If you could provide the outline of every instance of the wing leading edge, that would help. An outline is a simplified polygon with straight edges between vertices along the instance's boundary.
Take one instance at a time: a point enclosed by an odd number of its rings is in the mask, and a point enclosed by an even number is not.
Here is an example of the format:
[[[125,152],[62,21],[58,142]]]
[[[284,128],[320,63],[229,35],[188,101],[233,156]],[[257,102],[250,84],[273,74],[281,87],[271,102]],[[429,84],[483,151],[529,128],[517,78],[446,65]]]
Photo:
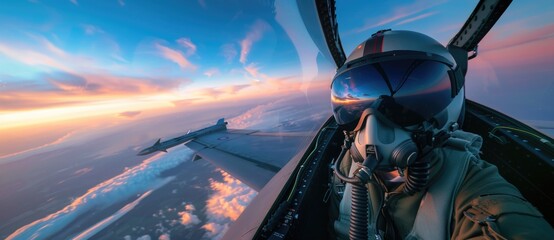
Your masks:
[[[228,130],[216,132],[210,134],[204,135],[184,144],[195,151],[198,156],[213,163],[213,164],[227,172],[252,188],[258,191],[294,156],[306,142],[310,140],[311,134],[305,133],[264,133],[252,130]]]

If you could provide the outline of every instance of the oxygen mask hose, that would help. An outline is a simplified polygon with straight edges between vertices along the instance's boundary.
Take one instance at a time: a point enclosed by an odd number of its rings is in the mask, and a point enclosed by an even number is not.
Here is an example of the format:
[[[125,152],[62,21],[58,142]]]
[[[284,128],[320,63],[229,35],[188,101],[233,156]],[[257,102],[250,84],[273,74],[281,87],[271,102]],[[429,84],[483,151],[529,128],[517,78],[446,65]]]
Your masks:
[[[351,212],[350,219],[349,236],[351,240],[356,239],[368,239],[368,233],[369,211],[369,206],[368,191],[365,185],[357,184],[353,184],[352,187]]]
[[[357,164],[358,166],[354,173],[354,177],[345,176],[340,170],[340,164],[347,150],[356,151],[355,147],[351,147],[351,138],[349,133],[345,132],[345,139],[341,153],[334,166],[335,175],[344,182],[352,184],[352,192],[350,222],[349,235],[350,239],[368,239],[369,233],[368,229],[369,221],[369,203],[368,192],[366,184],[370,181],[374,171],[379,162],[379,159],[374,145],[369,148],[368,147],[367,156],[362,163],[360,153],[353,154],[353,164]]]
[[[412,195],[417,192],[421,191],[428,186],[430,180],[431,164],[429,154],[427,156],[416,159],[412,165],[407,168],[406,181],[403,191],[408,194]]]
[[[368,239],[369,213],[369,203],[368,190],[366,185],[370,180],[374,170],[378,163],[377,155],[374,147],[368,150],[368,156],[361,164],[357,163],[359,166],[355,173],[355,177],[359,182],[352,185],[352,194],[351,207],[350,222],[349,235],[350,239]]]
[[[442,147],[450,137],[450,134],[443,130],[434,135],[430,130],[422,133],[417,133],[414,137],[416,143],[417,143],[421,153],[421,157],[418,157],[412,164],[407,167],[406,182],[403,191],[410,195],[423,190],[429,185],[431,169],[432,168],[431,161],[433,154],[433,150],[438,147]]]

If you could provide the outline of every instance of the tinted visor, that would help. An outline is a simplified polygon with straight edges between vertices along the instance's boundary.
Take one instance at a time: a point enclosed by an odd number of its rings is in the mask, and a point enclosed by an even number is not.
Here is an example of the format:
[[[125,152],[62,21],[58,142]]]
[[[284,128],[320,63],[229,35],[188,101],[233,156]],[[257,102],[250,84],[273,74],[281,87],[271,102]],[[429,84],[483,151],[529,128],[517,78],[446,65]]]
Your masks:
[[[342,125],[357,122],[362,112],[373,105],[377,99],[381,99],[374,108],[380,112],[386,117],[397,124],[404,126],[414,125],[430,119],[449,105],[452,100],[452,91],[449,73],[450,68],[445,64],[438,61],[405,59],[367,64],[347,70],[336,77],[333,81],[331,87],[331,99],[335,120]]]

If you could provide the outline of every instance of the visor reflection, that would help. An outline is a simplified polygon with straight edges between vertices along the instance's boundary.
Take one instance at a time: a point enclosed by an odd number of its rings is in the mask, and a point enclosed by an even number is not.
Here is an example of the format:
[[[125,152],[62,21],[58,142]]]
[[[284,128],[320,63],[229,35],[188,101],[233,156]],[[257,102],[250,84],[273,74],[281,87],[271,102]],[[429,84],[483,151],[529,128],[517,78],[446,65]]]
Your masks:
[[[444,109],[452,101],[451,90],[451,83],[448,72],[449,67],[442,63],[433,61],[409,60],[403,60],[370,64],[354,68],[342,73],[334,79],[331,88],[331,100],[335,118],[339,124],[347,124],[357,120],[360,116],[362,111],[370,107],[375,100],[382,96],[387,96],[395,103],[382,106],[380,110],[388,116],[395,116],[391,120],[403,126],[412,125],[429,119]],[[414,114],[418,116],[409,116]]]

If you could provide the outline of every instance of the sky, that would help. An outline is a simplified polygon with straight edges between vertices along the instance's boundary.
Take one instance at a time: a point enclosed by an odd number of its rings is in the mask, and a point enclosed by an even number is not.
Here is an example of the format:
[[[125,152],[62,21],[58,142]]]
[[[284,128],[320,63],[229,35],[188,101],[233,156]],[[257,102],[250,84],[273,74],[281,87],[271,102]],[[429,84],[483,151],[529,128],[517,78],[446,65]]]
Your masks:
[[[142,1],[59,1],[53,2],[31,1],[12,1],[0,8],[0,97],[0,120],[3,128],[26,125],[34,122],[57,121],[69,118],[89,117],[108,112],[120,112],[122,117],[133,117],[144,109],[172,107],[185,103],[220,100],[244,91],[240,98],[261,94],[271,94],[278,90],[299,88],[293,83],[299,81],[298,62],[293,45],[274,18],[272,3],[264,1],[241,4],[237,1],[168,1],[162,2]]]
[[[28,128],[41,124],[72,120],[86,121],[101,116],[128,118],[142,117],[165,110],[198,104],[235,101],[278,94],[286,91],[306,90],[309,85],[328,87],[333,68],[318,56],[295,14],[295,3],[290,1],[223,0],[173,1],[84,1],[80,0],[54,1],[5,1],[0,11],[0,130]],[[468,82],[468,97],[482,101],[514,116],[531,120],[553,120],[553,110],[547,111],[549,115],[541,115],[541,101],[553,100],[548,93],[554,90],[551,82],[554,26],[551,12],[554,8],[554,3],[550,1],[523,2],[515,1],[480,46],[480,57],[471,62],[469,76],[478,79]],[[338,22],[344,48],[347,53],[376,30],[387,28],[419,31],[434,37],[445,45],[463,23],[477,1],[409,1],[368,4],[363,1],[340,1],[337,5]],[[514,102],[510,90],[528,88],[530,94],[520,94],[520,98],[535,98],[522,103]],[[524,104],[533,104],[537,116],[530,116]]]
[[[186,1],[106,0],[102,1],[66,0],[52,1],[30,0],[6,0],[0,7],[0,160],[23,158],[35,153],[77,143],[77,139],[98,137],[111,127],[124,128],[134,134],[121,134],[116,146],[103,146],[97,154],[108,156],[117,150],[155,140],[159,137],[175,134],[174,129],[187,130],[192,126],[177,125],[180,120],[174,116],[178,114],[201,123],[215,121],[215,115],[243,110],[242,105],[257,106],[291,93],[304,94],[308,99],[312,90],[328,90],[334,71],[332,63],[319,54],[299,18],[294,1],[276,0],[194,0]],[[478,57],[470,61],[466,82],[466,96],[527,123],[554,128],[554,110],[550,103],[554,102],[554,22],[554,2],[549,0],[515,1],[480,44]],[[339,31],[346,54],[379,29],[412,30],[422,32],[446,44],[464,23],[477,1],[384,1],[377,3],[359,0],[337,2]],[[197,224],[199,210],[189,205],[180,215],[183,222]],[[145,192],[137,202],[124,207],[112,219],[124,214],[157,186],[143,186],[135,192]],[[172,121],[160,121],[164,126],[152,129],[154,117],[172,114]],[[122,176],[131,178],[140,177],[131,168]],[[250,117],[266,117],[254,111],[248,112]],[[225,175],[223,182],[231,184],[235,181]],[[177,164],[187,159],[175,158],[170,164]],[[207,114],[189,115],[185,113],[203,111]],[[235,220],[239,213],[227,217]],[[213,181],[213,188],[218,188],[218,183]],[[104,186],[110,186],[110,178]]]

